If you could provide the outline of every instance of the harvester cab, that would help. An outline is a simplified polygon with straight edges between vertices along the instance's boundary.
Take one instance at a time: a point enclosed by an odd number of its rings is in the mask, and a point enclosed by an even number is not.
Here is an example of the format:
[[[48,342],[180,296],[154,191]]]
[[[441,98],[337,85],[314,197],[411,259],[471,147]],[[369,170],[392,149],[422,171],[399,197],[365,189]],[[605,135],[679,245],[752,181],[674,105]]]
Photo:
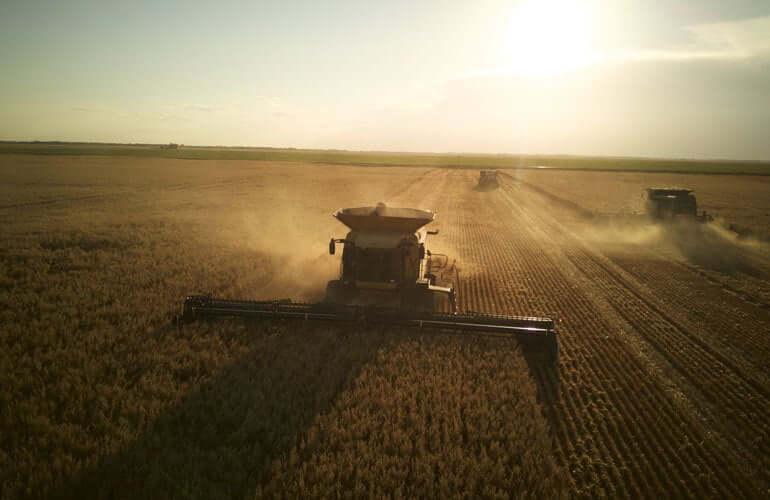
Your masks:
[[[181,324],[202,318],[235,317],[262,319],[317,321],[416,328],[452,334],[468,334],[517,338],[527,353],[534,353],[553,362],[558,359],[558,346],[555,322],[550,318],[482,314],[473,312],[458,312],[454,284],[441,286],[433,272],[433,259],[440,257],[426,249],[426,236],[436,233],[422,229],[436,218],[432,211],[409,208],[391,208],[381,203],[376,206],[341,209],[333,215],[350,229],[345,238],[330,240],[329,253],[335,256],[338,243],[342,245],[341,269],[339,278],[328,283],[326,297],[322,302],[310,304],[292,302],[288,300],[243,300],[216,298],[209,295],[190,295],[185,300],[177,323]],[[446,257],[441,267],[446,266]]]
[[[479,173],[478,188],[484,190],[493,189],[499,186],[498,176],[498,172],[495,170],[481,170]]]
[[[373,305],[398,308],[403,310],[456,312],[455,289],[451,286],[441,286],[437,284],[437,277],[432,271],[433,255],[426,247],[428,235],[438,233],[420,229],[434,220],[435,216],[431,211],[408,208],[391,208],[380,202],[377,206],[341,209],[333,215],[350,230],[344,239],[331,239],[329,246],[329,254],[335,254],[337,242],[343,245],[340,278],[327,284],[326,302],[334,304]]]
[[[708,222],[713,218],[704,211],[698,215],[696,198],[692,189],[664,187],[646,188],[645,211],[650,218],[655,221],[690,220],[701,222]]]

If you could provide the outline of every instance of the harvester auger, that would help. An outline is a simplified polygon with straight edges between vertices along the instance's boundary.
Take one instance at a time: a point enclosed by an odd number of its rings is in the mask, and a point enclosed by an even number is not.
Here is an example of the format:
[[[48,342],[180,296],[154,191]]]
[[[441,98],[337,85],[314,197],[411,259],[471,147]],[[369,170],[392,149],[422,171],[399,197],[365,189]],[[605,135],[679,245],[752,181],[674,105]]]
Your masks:
[[[516,337],[527,353],[541,354],[554,362],[558,357],[558,346],[555,322],[550,318],[492,315],[457,311],[456,290],[452,284],[439,284],[433,268],[438,254],[433,254],[425,247],[427,236],[438,232],[420,230],[435,219],[434,212],[408,208],[390,208],[381,203],[374,207],[340,209],[333,215],[350,229],[345,238],[330,240],[328,253],[335,255],[337,243],[343,245],[341,272],[339,279],[328,282],[325,299],[318,304],[294,303],[288,300],[258,301],[220,299],[205,295],[187,296],[179,319],[183,322],[212,317],[233,317],[275,319],[291,319],[411,327],[449,333]]]

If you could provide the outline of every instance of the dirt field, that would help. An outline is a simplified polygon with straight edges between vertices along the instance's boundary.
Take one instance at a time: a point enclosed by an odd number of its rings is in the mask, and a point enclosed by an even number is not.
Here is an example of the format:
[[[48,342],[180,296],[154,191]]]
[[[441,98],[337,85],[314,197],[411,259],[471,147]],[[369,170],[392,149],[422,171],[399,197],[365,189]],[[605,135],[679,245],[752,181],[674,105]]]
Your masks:
[[[634,175],[641,184],[660,183],[652,174],[592,174],[592,182],[581,187],[579,178],[505,177],[500,190],[475,191],[476,171],[414,168],[354,167],[265,162],[15,156],[5,155],[0,162],[0,457],[0,496],[125,497],[255,497],[327,495],[348,491],[357,495],[448,496],[452,492],[467,496],[760,497],[770,492],[770,263],[757,249],[715,229],[596,228],[581,212],[622,205],[617,176]],[[339,267],[338,258],[326,255],[328,238],[344,236],[344,228],[329,215],[340,206],[368,205],[378,201],[437,210],[432,250],[455,256],[460,270],[459,297],[461,309],[508,314],[549,315],[558,319],[561,353],[557,367],[528,364],[512,340],[430,336],[384,329],[365,331],[289,322],[251,325],[235,322],[202,323],[179,331],[170,324],[185,293],[207,290],[226,297],[318,298]],[[751,224],[765,224],[767,179],[698,176],[704,209],[739,214],[752,206]],[[579,206],[589,192],[599,202]],[[572,205],[541,193],[555,191]]]

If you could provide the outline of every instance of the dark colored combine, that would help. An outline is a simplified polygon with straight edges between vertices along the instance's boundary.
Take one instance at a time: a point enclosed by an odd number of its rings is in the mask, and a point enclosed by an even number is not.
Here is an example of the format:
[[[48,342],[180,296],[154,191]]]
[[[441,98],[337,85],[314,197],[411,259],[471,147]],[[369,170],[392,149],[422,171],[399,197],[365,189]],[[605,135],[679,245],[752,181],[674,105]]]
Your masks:
[[[497,188],[499,186],[498,173],[496,170],[481,170],[479,173],[479,178],[477,188],[480,190],[489,190]]]
[[[694,220],[698,222],[707,222],[711,220],[711,216],[704,212],[699,215],[697,209],[697,202],[693,190],[689,189],[668,187],[663,188],[659,187],[646,189],[646,198],[645,209],[648,216],[652,219],[658,221],[667,221],[677,219],[687,219]]]
[[[231,317],[293,319],[404,326],[454,333],[481,334],[516,337],[529,352],[542,353],[554,361],[559,354],[554,320],[548,318],[492,315],[457,311],[456,290],[453,283],[438,285],[434,260],[438,255],[431,253],[425,246],[428,235],[438,233],[423,231],[423,227],[434,220],[435,214],[431,211],[408,208],[390,208],[381,203],[376,206],[341,209],[333,215],[350,229],[345,238],[330,240],[329,253],[335,255],[337,243],[344,245],[340,278],[328,283],[325,301],[315,304],[301,304],[288,301],[252,301],[219,299],[204,295],[189,296],[185,301],[181,320],[186,321],[204,317],[227,316]]]

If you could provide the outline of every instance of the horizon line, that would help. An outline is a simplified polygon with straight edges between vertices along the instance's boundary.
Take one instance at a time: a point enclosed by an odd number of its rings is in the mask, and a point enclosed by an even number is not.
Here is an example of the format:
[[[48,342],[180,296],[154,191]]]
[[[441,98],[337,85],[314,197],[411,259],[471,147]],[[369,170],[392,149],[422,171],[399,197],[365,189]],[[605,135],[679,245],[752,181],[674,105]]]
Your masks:
[[[585,158],[655,161],[670,161],[689,162],[696,161],[714,163],[724,162],[766,164],[770,165],[770,159],[745,159],[718,157],[674,157],[635,155],[581,154],[561,153],[522,153],[502,152],[494,153],[463,151],[427,151],[360,149],[326,148],[317,148],[286,146],[254,146],[238,145],[234,146],[216,145],[189,144],[169,142],[113,142],[91,141],[45,140],[24,140],[0,139],[0,144],[46,144],[79,145],[130,146],[161,146],[171,144],[176,144],[182,147],[195,148],[261,150],[282,150],[376,154],[446,156],[514,157],[577,158]]]

